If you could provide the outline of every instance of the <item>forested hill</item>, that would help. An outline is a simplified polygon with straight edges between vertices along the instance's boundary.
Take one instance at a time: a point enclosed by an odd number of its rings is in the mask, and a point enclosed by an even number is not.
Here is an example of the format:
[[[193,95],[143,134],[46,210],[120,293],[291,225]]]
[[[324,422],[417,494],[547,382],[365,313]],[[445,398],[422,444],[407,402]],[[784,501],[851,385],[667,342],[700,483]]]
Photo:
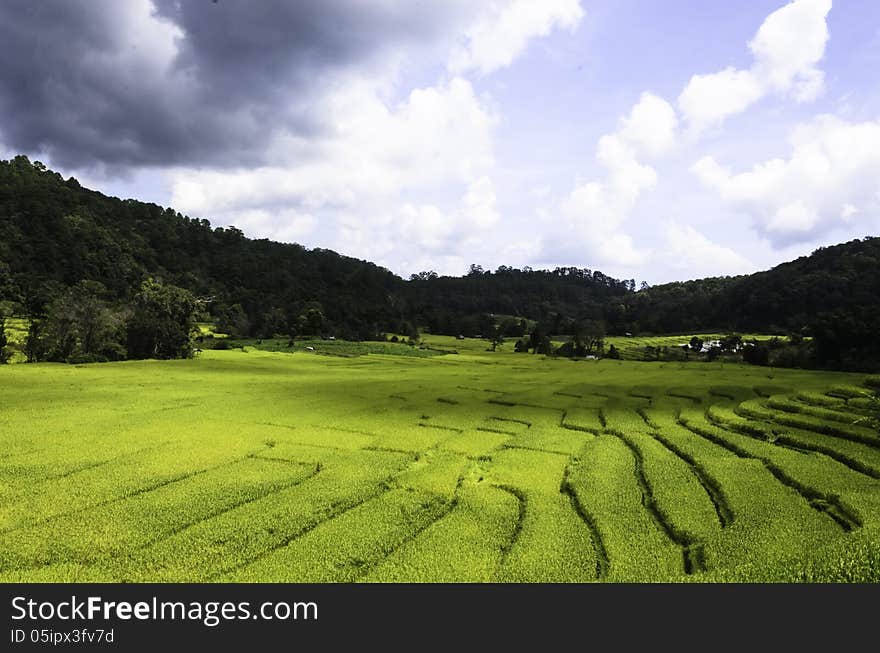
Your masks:
[[[601,323],[607,333],[665,333],[713,330],[792,333],[816,336],[829,358],[849,359],[867,356],[880,360],[876,342],[880,329],[880,238],[868,238],[818,250],[811,255],[752,275],[671,283],[636,291],[635,280],[617,280],[591,269],[567,268],[545,271],[502,267],[492,273],[474,265],[464,277],[443,277],[426,271],[407,281],[374,264],[324,250],[247,238],[236,228],[213,228],[207,220],[189,218],[154,204],[106,197],[21,156],[0,163],[0,311],[40,315],[64,289],[84,280],[100,282],[106,290],[105,300],[127,302],[148,276],[187,289],[204,299],[208,318],[237,333],[253,335],[323,333],[352,338],[371,338],[385,331],[402,331],[414,324],[439,333],[477,335],[505,316],[510,336],[540,321],[546,333],[570,333],[584,322]]]
[[[480,313],[507,313],[532,319],[554,319],[561,328],[560,316],[602,318],[612,296],[619,305],[635,283],[618,281],[595,271],[519,271],[488,273],[477,271],[467,277],[409,282],[374,264],[321,249],[307,249],[299,245],[248,239],[236,228],[213,228],[207,220],[187,218],[171,209],[129,199],[123,200],[85,189],[74,178],[66,179],[21,155],[10,161],[0,161],[0,300],[13,312],[39,316],[62,290],[83,280],[98,281],[107,289],[107,300],[127,301],[148,275],[187,289],[208,302],[209,317],[233,332],[255,335],[300,332],[304,329],[355,338],[368,338],[415,323],[450,333],[478,333]]]
[[[191,290],[196,296],[214,299],[209,305],[213,314],[230,319],[244,332],[264,327],[284,331],[284,324],[262,325],[266,321],[283,322],[289,313],[309,309],[309,301],[318,301],[325,320],[341,324],[384,324],[396,311],[394,299],[402,281],[386,269],[327,250],[307,250],[300,245],[248,239],[236,228],[212,228],[207,220],[190,219],[154,204],[114,198],[81,187],[74,178],[67,180],[22,156],[0,164],[0,298],[19,303],[31,314],[39,314],[59,290],[86,278],[106,285],[110,299],[127,300],[148,275]]]
[[[770,270],[733,278],[713,278],[659,285],[628,297],[628,317],[634,330],[663,333],[709,330],[774,333],[791,333],[815,337],[820,348],[819,356],[830,362],[866,360],[880,361],[880,238],[870,237],[820,249],[810,255],[776,266]]]

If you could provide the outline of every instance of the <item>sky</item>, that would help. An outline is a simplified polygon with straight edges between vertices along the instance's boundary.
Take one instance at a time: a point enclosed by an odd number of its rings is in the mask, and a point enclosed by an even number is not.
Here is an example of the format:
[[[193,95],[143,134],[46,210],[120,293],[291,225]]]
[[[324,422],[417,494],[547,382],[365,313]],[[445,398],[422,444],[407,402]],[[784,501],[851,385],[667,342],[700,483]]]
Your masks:
[[[0,158],[22,153],[107,194],[153,202],[220,226],[234,225],[250,237],[300,243],[375,262],[404,277],[422,270],[461,276],[472,265],[547,268],[574,266],[647,283],[749,273],[810,253],[816,248],[880,233],[880,2],[865,0],[629,0],[194,0],[5,0],[0,12]]]

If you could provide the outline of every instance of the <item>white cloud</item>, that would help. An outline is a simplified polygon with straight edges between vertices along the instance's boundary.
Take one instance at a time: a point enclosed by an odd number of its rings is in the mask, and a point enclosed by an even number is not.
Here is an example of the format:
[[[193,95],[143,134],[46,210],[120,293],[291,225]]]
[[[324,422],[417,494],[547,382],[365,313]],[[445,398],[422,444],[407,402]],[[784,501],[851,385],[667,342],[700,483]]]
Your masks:
[[[251,235],[291,239],[309,236],[307,241],[377,261],[399,271],[429,258],[457,267],[440,271],[459,273],[465,256],[497,255],[509,244],[493,244],[486,236],[501,220],[494,180],[495,170],[493,135],[498,119],[488,96],[478,96],[464,74],[487,74],[511,64],[533,40],[557,29],[575,29],[584,15],[578,0],[516,0],[485,3],[459,3],[449,10],[470,23],[464,27],[456,18],[456,33],[449,33],[440,57],[448,60],[445,74],[436,84],[414,89],[398,103],[392,101],[406,54],[398,52],[381,66],[328,79],[313,111],[326,129],[316,136],[282,132],[271,142],[264,167],[223,170],[181,168],[171,172],[172,204],[189,214],[239,226]],[[658,147],[655,136],[643,134],[650,148]]]
[[[673,269],[686,270],[689,276],[710,276],[733,275],[751,272],[755,267],[749,260],[727,247],[717,244],[691,226],[680,224],[674,221],[667,221],[663,226],[663,238],[664,242],[661,255],[663,261]]]
[[[747,71],[728,67],[716,73],[694,75],[678,98],[678,105],[687,123],[697,132],[720,123],[729,116],[740,113],[769,93],[787,93],[798,102],[813,101],[823,91],[824,73],[816,66],[823,56],[829,36],[826,19],[831,7],[831,0],[795,0],[769,15],[748,45],[753,55],[753,64]]]
[[[643,93],[628,115],[620,119],[617,132],[600,137],[596,151],[596,159],[608,172],[603,180],[578,183],[560,205],[563,216],[568,220],[567,229],[589,253],[600,261],[626,265],[640,264],[646,260],[647,253],[637,249],[630,236],[621,231],[642,193],[655,187],[658,180],[656,169],[639,161],[639,155],[657,156],[669,151],[675,144],[677,121],[674,109],[663,99],[650,93]]]
[[[392,222],[399,231],[402,243],[407,247],[413,247],[420,251],[441,254],[461,248],[462,244],[481,236],[498,222],[499,216],[495,205],[496,199],[494,187],[490,179],[484,176],[470,184],[458,205],[447,211],[442,210],[435,205],[427,204],[418,205],[406,204],[401,207]]]
[[[547,36],[553,29],[562,28],[572,31],[577,27],[584,15],[579,0],[513,0],[506,2],[495,1],[488,4],[488,9],[478,21],[468,29],[458,45],[453,50],[448,67],[453,73],[460,74],[471,71],[487,74],[510,65],[533,38]]]
[[[823,115],[795,129],[791,138],[791,153],[788,159],[773,159],[756,165],[749,171],[734,174],[711,157],[701,158],[691,169],[704,185],[715,190],[721,198],[754,217],[756,227],[776,245],[803,242],[829,232],[842,224],[852,223],[867,206],[880,208],[880,121],[851,124],[831,115]]]
[[[685,119],[695,130],[699,131],[711,125],[720,123],[729,116],[741,113],[764,95],[764,89],[751,71],[746,71],[727,68],[717,73],[704,75],[694,75],[678,98],[678,105]]]
[[[792,89],[796,100],[801,101],[813,100],[821,90],[824,74],[814,66],[822,59],[829,36],[826,18],[832,6],[832,0],[796,0],[769,15],[748,45],[755,58],[754,74],[772,89],[785,92]]]
[[[172,204],[195,215],[237,214],[241,211],[296,206],[312,211],[320,209],[372,205],[379,199],[394,196],[406,190],[430,188],[447,183],[464,185],[481,176],[493,165],[491,134],[495,117],[475,95],[468,81],[454,77],[440,86],[414,90],[398,107],[390,108],[367,85],[353,85],[328,99],[324,108],[336,130],[323,140],[302,144],[291,158],[274,166],[225,172],[184,169],[172,174]]]
[[[315,216],[294,210],[284,209],[273,211],[261,209],[253,209],[237,212],[235,221],[237,227],[248,233],[254,233],[276,240],[289,242],[297,240],[312,233],[317,225]]]
[[[850,223],[854,221],[853,216],[860,212],[858,208],[851,204],[847,203],[842,207],[840,216],[841,220],[847,223]]]
[[[675,143],[678,121],[674,108],[663,99],[649,92],[644,92],[641,96],[639,101],[633,108],[628,116],[621,119],[618,134],[622,141],[633,147],[637,154],[644,154],[650,156],[659,156],[669,151]]]
[[[465,221],[482,230],[492,227],[498,222],[500,217],[496,207],[496,196],[492,182],[488,177],[484,176],[471,183],[463,199],[462,215]]]

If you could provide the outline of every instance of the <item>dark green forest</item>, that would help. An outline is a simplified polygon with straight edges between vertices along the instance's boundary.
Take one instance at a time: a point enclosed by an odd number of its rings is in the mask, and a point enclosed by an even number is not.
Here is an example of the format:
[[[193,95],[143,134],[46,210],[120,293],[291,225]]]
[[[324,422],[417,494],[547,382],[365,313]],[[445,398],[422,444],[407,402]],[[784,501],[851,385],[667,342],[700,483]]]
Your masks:
[[[70,360],[69,344],[52,329],[67,333],[64,321],[75,314],[100,317],[87,320],[99,335],[77,334],[76,342],[93,337],[106,344],[106,351],[89,351],[101,358],[186,356],[186,346],[168,325],[187,331],[197,319],[215,322],[220,330],[240,336],[334,336],[353,340],[380,339],[387,333],[417,334],[419,328],[448,335],[530,337],[533,347],[549,334],[652,334],[702,332],[755,332],[788,334],[793,348],[792,365],[873,370],[880,367],[880,238],[872,237],[820,249],[810,255],[753,275],[704,279],[637,288],[635,280],[618,280],[588,268],[518,269],[503,266],[492,272],[475,263],[464,277],[447,277],[426,270],[406,280],[373,263],[295,244],[249,239],[235,227],[223,228],[150,203],[107,197],[22,156],[0,163],[0,315],[26,316],[49,335],[32,339],[47,351],[33,351],[34,359]]]

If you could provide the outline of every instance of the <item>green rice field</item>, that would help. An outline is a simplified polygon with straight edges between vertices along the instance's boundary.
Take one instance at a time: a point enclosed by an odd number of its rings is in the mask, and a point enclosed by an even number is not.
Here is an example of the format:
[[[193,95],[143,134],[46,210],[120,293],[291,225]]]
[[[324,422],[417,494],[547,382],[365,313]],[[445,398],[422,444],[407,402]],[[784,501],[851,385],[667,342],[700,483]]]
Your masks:
[[[646,347],[678,349],[689,343],[694,334],[686,335],[634,336],[610,336],[605,338],[605,346],[609,348],[612,344],[620,353],[623,360],[646,360]],[[743,334],[741,336],[744,342],[753,340],[764,341],[771,339],[775,336],[755,334]],[[719,340],[728,334],[716,333],[712,334],[696,334],[704,342]],[[785,336],[776,336],[782,338]]]
[[[844,582],[880,580],[880,436],[869,419],[877,378],[854,374],[775,369],[717,362],[576,361],[513,353],[510,342],[490,353],[484,341],[425,336],[425,350],[382,343],[380,353],[320,341],[285,352],[279,341],[202,351],[194,360],[125,362],[86,365],[22,364],[0,366],[0,579],[5,582],[564,582],[769,581]]]

